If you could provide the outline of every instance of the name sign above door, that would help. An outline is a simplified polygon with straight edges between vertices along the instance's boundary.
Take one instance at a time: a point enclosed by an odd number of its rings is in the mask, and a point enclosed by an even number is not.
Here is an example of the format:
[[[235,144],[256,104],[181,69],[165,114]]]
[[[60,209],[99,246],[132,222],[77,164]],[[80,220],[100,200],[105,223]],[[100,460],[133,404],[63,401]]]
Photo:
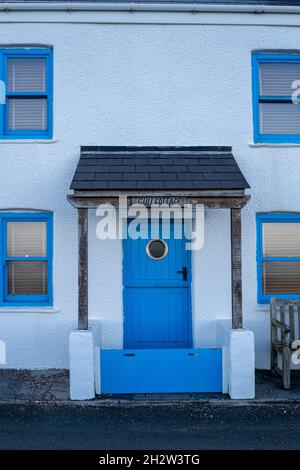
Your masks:
[[[186,202],[183,198],[170,196],[140,196],[136,198],[132,198],[132,204],[142,205],[147,206],[157,205],[158,206],[166,206],[170,207],[175,205],[178,206],[183,206]]]

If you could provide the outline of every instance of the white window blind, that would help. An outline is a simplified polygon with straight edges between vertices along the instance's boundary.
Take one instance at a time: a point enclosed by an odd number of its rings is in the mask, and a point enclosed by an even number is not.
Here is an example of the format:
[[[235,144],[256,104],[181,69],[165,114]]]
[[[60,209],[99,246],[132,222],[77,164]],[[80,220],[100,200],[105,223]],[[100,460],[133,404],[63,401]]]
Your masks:
[[[300,257],[300,223],[286,222],[283,223],[275,222],[263,224],[263,258],[286,257]]]
[[[260,123],[260,129],[261,133],[266,134],[300,134],[300,106],[292,103],[282,103],[259,103]]]
[[[7,80],[8,102],[8,130],[39,130],[44,131],[48,129],[47,102],[47,96],[39,95],[35,93],[46,93],[46,75],[47,67],[45,58],[12,58],[7,59]],[[14,95],[16,93],[19,95]]]
[[[8,295],[46,295],[48,292],[48,281],[47,276],[48,270],[46,261],[8,261]]]
[[[47,250],[46,241],[46,222],[7,222],[7,257],[46,257]]]
[[[300,294],[300,223],[292,222],[275,222],[269,223],[265,222],[262,227],[262,257],[263,255],[262,272],[263,292],[268,295],[293,294]],[[271,258],[274,260],[263,260],[267,258]],[[291,258],[290,262],[287,258]]]
[[[9,129],[14,130],[47,130],[47,99],[43,98],[8,98],[8,123]]]
[[[47,255],[47,226],[46,222],[17,222],[7,222],[7,234],[6,253],[8,260],[7,266],[8,270],[8,295],[47,295],[48,291],[48,264],[46,260],[32,260],[32,258],[45,258]],[[8,258],[24,258],[21,260],[12,260]]]
[[[300,294],[300,262],[263,262],[263,279],[264,293],[269,295],[274,294]]]
[[[300,105],[292,103],[292,95],[295,90],[292,87],[294,80],[300,80],[300,63],[292,62],[261,62],[259,72],[259,131],[261,134],[278,135],[296,135],[300,134]]]
[[[8,92],[46,92],[46,60],[43,58],[8,58],[7,75],[8,75],[7,84]]]
[[[292,83],[296,80],[300,80],[300,63],[289,63],[285,62],[273,63],[266,63],[260,63],[260,96],[282,96],[291,97],[294,90],[292,87]]]

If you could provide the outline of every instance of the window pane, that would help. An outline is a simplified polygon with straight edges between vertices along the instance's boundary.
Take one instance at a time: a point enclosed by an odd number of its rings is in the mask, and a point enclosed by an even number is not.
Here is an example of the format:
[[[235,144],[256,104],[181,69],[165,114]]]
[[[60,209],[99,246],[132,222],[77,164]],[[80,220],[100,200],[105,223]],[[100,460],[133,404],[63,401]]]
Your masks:
[[[47,250],[47,246],[46,237],[47,239],[46,230],[47,226],[46,222],[7,222],[7,257],[46,257]]]
[[[293,81],[300,80],[300,63],[260,63],[260,95],[271,96],[291,96],[294,90],[292,86]]]
[[[263,290],[264,294],[300,294],[300,262],[264,262],[263,265],[262,275],[263,277]]]
[[[8,295],[47,295],[48,291],[47,266],[47,261],[8,261]]]
[[[8,98],[8,130],[47,130],[47,98]]]
[[[289,222],[277,223],[263,223],[263,257],[300,257],[300,223],[287,223]]]
[[[259,103],[260,133],[265,134],[300,134],[300,105],[291,103]]]
[[[7,84],[8,92],[46,92],[46,58],[8,58]]]

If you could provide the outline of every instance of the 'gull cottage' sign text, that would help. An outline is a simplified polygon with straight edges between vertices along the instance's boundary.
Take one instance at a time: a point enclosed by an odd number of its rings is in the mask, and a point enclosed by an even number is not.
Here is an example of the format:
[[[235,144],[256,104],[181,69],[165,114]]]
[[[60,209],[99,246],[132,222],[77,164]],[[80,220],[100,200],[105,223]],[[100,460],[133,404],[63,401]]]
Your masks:
[[[183,206],[184,202],[182,198],[178,197],[168,196],[141,196],[132,200],[133,205],[134,204],[143,205],[147,206],[156,205],[162,206],[162,205],[166,206],[170,206],[176,205]]]

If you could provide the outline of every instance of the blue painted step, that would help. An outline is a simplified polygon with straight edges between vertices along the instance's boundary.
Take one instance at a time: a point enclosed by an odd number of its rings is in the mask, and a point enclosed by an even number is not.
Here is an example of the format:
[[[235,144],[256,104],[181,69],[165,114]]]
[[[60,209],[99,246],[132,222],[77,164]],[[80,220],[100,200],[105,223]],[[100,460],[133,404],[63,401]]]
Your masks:
[[[157,393],[222,392],[222,349],[140,349],[138,350],[100,350],[101,374],[101,386],[102,394],[145,393]]]

